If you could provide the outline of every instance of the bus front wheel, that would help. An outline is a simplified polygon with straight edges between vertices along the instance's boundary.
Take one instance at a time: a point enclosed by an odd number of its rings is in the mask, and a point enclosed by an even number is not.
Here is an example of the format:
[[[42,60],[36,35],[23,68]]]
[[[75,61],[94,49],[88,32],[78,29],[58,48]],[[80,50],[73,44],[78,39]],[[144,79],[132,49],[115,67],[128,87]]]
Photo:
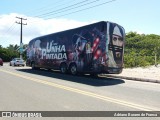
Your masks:
[[[65,74],[66,72],[67,74],[67,65],[64,63],[63,63],[60,65],[60,69],[61,73]]]
[[[32,62],[31,66],[34,71],[36,69],[35,64],[36,63]]]

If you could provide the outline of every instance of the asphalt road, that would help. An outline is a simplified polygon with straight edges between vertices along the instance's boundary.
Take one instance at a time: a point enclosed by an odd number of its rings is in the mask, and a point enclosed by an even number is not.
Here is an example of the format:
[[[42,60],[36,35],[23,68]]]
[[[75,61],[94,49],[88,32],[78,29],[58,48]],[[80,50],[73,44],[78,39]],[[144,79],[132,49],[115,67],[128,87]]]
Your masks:
[[[131,81],[123,79],[101,77],[95,78],[88,75],[80,76],[74,76],[66,74],[62,74],[58,71],[38,70],[32,70],[28,67],[14,67],[7,65],[9,64],[4,64],[4,66],[0,67],[0,111],[160,111],[160,84],[154,83],[148,83],[135,81]]]

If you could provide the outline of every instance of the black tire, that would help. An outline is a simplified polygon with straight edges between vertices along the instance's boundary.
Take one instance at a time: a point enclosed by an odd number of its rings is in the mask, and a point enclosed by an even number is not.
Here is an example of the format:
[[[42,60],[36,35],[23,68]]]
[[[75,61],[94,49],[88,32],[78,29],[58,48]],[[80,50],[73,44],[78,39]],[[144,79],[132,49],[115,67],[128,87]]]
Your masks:
[[[63,63],[60,65],[60,69],[61,73],[66,74],[67,72],[67,65],[64,63]]]
[[[71,64],[70,69],[69,69],[71,74],[74,75],[78,74],[77,73],[77,68],[76,64]]]
[[[31,64],[32,70],[39,70],[40,68],[41,67],[36,67],[35,64],[35,62],[32,62]]]
[[[35,70],[36,69],[35,64],[33,61],[31,64],[32,70]]]

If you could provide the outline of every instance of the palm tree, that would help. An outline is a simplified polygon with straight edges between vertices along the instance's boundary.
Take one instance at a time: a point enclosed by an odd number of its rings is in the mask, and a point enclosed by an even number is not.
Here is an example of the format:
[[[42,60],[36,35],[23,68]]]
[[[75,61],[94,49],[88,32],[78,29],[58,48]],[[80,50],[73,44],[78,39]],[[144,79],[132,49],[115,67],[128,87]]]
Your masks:
[[[10,44],[7,48],[8,50],[17,51],[19,50],[19,46],[17,44],[15,45]]]

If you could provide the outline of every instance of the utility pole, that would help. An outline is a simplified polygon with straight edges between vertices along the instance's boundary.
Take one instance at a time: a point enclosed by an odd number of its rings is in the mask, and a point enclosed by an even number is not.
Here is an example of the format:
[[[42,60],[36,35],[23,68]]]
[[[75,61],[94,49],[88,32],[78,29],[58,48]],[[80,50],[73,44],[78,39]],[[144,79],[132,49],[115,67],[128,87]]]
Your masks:
[[[23,48],[22,35],[22,25],[27,25],[27,23],[24,24],[22,21],[24,20],[28,20],[21,17],[15,17],[21,20],[19,21],[21,22],[17,22],[16,20],[16,23],[21,25],[20,38],[20,58],[22,58]]]

